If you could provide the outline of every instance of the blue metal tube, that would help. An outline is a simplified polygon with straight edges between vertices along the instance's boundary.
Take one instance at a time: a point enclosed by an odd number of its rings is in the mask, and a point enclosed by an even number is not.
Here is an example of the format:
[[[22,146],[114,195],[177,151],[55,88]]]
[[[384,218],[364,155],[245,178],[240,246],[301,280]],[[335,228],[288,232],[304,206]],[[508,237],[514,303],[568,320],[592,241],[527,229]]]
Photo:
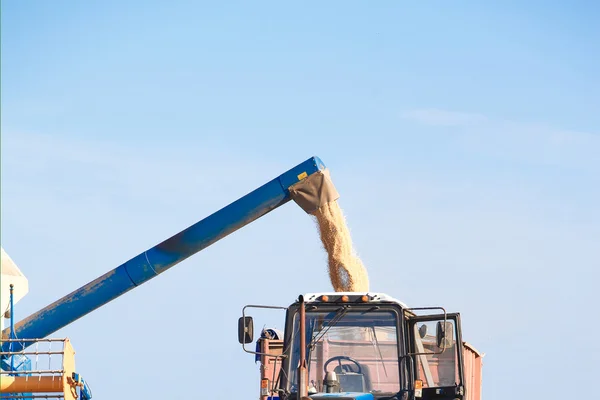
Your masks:
[[[15,328],[16,338],[27,339],[43,338],[156,276],[189,257],[244,226],[250,223],[290,200],[289,187],[305,177],[326,169],[324,163],[317,157],[312,157],[243,197],[159,244],[140,254],[111,271],[33,314],[16,324]],[[29,341],[17,342],[18,347],[25,348],[33,343]]]

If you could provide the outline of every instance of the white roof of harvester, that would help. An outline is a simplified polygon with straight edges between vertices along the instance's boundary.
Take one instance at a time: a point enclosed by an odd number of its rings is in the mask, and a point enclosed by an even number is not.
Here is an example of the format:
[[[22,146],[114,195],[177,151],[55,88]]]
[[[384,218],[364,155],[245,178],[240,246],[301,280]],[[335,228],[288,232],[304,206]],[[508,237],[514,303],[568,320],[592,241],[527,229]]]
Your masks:
[[[304,300],[306,303],[317,302],[320,296],[326,295],[331,297],[347,295],[350,296],[357,296],[368,295],[372,299],[368,302],[393,302],[398,304],[405,308],[409,308],[406,304],[388,295],[383,293],[365,292],[321,292],[319,293],[308,293],[304,295]]]
[[[28,284],[28,280],[2,247],[1,249],[0,270],[0,328],[3,328],[4,321],[3,314],[9,309],[10,289],[10,285],[14,284],[13,302],[16,303],[26,295],[29,289]]]

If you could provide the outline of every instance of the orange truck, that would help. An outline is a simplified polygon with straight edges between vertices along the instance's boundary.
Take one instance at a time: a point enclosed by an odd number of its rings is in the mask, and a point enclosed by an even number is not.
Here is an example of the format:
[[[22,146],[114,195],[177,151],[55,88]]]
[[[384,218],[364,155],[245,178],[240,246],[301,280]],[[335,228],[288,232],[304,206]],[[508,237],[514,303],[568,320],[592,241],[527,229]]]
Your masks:
[[[249,305],[244,307],[238,323],[238,338],[244,350],[255,355],[255,359],[260,362],[260,400],[301,400],[348,399],[373,400],[446,399],[481,400],[482,355],[462,339],[460,314],[448,313],[441,307],[412,308],[384,293],[335,293],[314,293],[302,295],[288,307]],[[248,309],[279,309],[285,311],[285,327],[282,332],[275,329],[263,329],[254,346],[247,346],[254,342],[253,318],[246,314]]]

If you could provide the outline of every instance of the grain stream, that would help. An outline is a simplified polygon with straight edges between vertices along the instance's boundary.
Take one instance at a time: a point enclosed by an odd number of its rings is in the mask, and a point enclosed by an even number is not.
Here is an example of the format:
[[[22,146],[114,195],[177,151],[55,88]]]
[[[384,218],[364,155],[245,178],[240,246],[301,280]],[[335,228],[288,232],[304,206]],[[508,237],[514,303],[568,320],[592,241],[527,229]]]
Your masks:
[[[359,257],[355,253],[353,246],[349,229],[347,225],[342,211],[337,201],[333,201],[324,205],[317,211],[313,214],[316,218],[317,224],[319,228],[321,241],[328,255],[328,266],[330,279],[333,287],[336,292],[367,292],[369,289],[369,283],[367,271]]]

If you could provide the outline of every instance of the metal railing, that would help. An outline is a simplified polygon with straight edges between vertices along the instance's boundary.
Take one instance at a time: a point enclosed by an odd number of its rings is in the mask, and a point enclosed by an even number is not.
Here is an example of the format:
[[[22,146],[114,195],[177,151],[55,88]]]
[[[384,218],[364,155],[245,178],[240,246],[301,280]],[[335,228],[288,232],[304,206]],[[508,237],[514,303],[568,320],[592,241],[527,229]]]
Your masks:
[[[19,339],[3,339],[0,355],[4,367],[0,371],[0,399],[71,399],[75,400],[79,398],[77,388],[82,386],[75,369],[74,350],[68,338],[46,338],[42,339],[27,339],[27,342],[32,344],[27,351],[5,351],[12,348],[11,344],[24,341]],[[14,346],[22,349],[22,346]]]

